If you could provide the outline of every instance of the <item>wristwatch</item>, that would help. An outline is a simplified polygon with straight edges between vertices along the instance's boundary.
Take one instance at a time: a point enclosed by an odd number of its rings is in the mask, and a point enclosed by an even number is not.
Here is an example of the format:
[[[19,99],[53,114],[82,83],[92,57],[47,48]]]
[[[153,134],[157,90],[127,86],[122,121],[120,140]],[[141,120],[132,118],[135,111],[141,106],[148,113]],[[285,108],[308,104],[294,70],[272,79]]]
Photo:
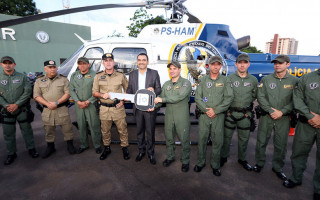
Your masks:
[[[59,103],[57,100],[55,103],[58,107]]]

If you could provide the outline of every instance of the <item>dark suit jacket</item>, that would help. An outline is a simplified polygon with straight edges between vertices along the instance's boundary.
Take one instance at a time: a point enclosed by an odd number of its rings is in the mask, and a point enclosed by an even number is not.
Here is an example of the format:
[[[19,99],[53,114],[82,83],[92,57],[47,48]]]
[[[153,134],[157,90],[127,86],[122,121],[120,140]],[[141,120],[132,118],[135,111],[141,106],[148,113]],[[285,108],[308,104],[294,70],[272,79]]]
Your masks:
[[[154,88],[154,91],[157,97],[159,94],[160,96],[161,90],[160,78],[158,72],[155,70],[154,70],[147,68],[147,72],[146,76],[145,87],[146,89],[150,87]],[[127,92],[129,94],[135,94],[138,89],[138,69],[131,72],[130,72],[129,76],[129,80]],[[134,105],[133,108],[133,113],[135,113],[136,109]]]

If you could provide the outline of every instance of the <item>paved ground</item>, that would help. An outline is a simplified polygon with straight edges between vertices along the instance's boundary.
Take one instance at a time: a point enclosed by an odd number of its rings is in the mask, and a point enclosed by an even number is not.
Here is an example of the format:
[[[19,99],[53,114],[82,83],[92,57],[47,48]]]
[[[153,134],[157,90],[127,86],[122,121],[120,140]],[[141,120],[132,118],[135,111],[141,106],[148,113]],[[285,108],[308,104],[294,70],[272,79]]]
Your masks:
[[[180,154],[181,146],[176,147],[176,161],[168,168],[162,167],[162,162],[165,158],[165,145],[156,145],[156,152],[157,164],[154,166],[150,164],[148,159],[144,158],[140,163],[135,162],[135,158],[138,152],[137,145],[133,144],[129,147],[131,159],[127,161],[123,160],[121,148],[118,144],[111,144],[112,153],[106,160],[100,161],[91,144],[90,149],[79,155],[68,155],[60,128],[57,132],[56,145],[57,152],[48,159],[37,158],[33,160],[27,153],[21,133],[17,130],[17,137],[18,157],[11,166],[5,166],[0,163],[0,199],[112,199],[241,199],[292,199],[312,199],[313,189],[312,179],[315,166],[316,149],[314,145],[308,161],[308,167],[305,173],[302,186],[292,189],[287,189],[282,186],[282,182],[271,170],[271,163],[273,148],[272,141],[270,141],[267,150],[267,161],[263,171],[259,174],[245,171],[237,162],[237,138],[233,138],[231,149],[231,156],[223,168],[221,177],[214,176],[208,162],[211,146],[208,146],[207,157],[207,166],[199,173],[192,172],[193,167],[196,163],[197,146],[191,145],[191,169],[186,173],[181,172]],[[32,123],[37,150],[43,155],[46,145],[44,138],[44,132],[40,118],[40,112],[34,109],[36,116],[35,122]],[[247,159],[249,163],[254,164],[254,151],[257,132],[251,134],[249,143]],[[164,141],[164,134],[163,115],[156,118],[159,123],[156,128],[156,141]],[[287,175],[291,175],[291,166],[290,159],[293,137],[289,137],[287,158],[284,171]],[[135,140],[135,125],[131,123],[134,119],[131,115],[127,119],[129,123],[128,127],[130,140]],[[6,151],[4,145],[3,137],[0,137],[0,159],[4,161],[6,157]],[[191,128],[191,141],[197,141],[197,125],[193,124]],[[74,127],[75,147],[79,147],[79,140],[78,131]],[[113,140],[119,140],[115,127],[112,128]],[[71,109],[72,117],[74,122],[74,109]]]

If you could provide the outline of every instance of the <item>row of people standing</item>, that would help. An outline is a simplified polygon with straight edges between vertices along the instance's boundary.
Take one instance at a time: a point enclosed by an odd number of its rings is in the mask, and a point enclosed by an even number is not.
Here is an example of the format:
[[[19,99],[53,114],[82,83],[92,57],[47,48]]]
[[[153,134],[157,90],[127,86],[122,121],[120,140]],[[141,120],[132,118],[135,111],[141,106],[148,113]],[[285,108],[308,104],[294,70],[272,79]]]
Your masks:
[[[214,175],[221,176],[220,168],[227,160],[231,138],[236,127],[238,131],[238,161],[246,170],[260,172],[265,162],[265,150],[273,129],[275,150],[273,156],[272,169],[278,177],[285,180],[286,177],[282,171],[286,154],[286,147],[289,128],[289,114],[293,108],[292,97],[295,86],[301,100],[296,102],[295,107],[305,118],[304,124],[298,124],[297,135],[301,135],[299,127],[305,125],[316,134],[310,140],[308,146],[301,146],[299,139],[295,139],[292,160],[294,168],[294,173],[290,179],[284,182],[285,187],[292,187],[301,184],[302,175],[306,164],[306,159],[314,141],[319,139],[319,108],[319,103],[315,97],[316,92],[319,87],[319,72],[314,72],[311,79],[303,78],[306,83],[301,83],[300,87],[302,91],[298,92],[299,86],[297,79],[286,72],[290,64],[289,56],[281,55],[274,60],[275,73],[263,78],[259,85],[257,79],[247,73],[250,62],[248,55],[242,53],[236,60],[237,72],[229,77],[221,76],[219,72],[223,63],[221,57],[215,55],[209,60],[210,74],[204,77],[198,87],[195,98],[197,105],[201,111],[199,122],[198,161],[194,168],[195,172],[200,172],[205,165],[205,158],[207,139],[211,128],[213,143],[210,162]],[[61,125],[69,153],[75,153],[69,113],[65,103],[71,95],[76,103],[76,114],[79,125],[81,145],[77,152],[81,153],[88,148],[87,129],[87,123],[91,132],[96,153],[102,153],[99,159],[104,160],[111,152],[110,146],[111,138],[110,130],[113,121],[117,126],[120,136],[124,159],[129,159],[128,138],[123,101],[110,100],[109,92],[120,92],[123,90],[133,94],[139,89],[146,88],[161,96],[155,99],[156,109],[163,103],[167,104],[165,120],[165,128],[167,151],[166,160],[162,163],[166,168],[175,160],[175,133],[177,133],[182,143],[182,165],[181,170],[185,172],[189,169],[190,152],[189,133],[190,127],[188,102],[191,91],[190,82],[180,76],[182,66],[177,62],[173,62],[168,65],[170,75],[172,79],[166,82],[161,90],[159,74],[155,71],[147,68],[149,57],[145,54],[140,54],[137,59],[138,69],[130,74],[129,85],[125,75],[114,70],[114,59],[112,54],[104,54],[102,58],[106,70],[95,75],[89,68],[89,62],[85,57],[78,60],[79,70],[73,74],[69,84],[67,78],[57,74],[57,69],[54,61],[45,62],[46,75],[37,79],[34,90],[34,98],[45,107],[42,115],[48,146],[43,157],[49,157],[55,150],[54,144],[55,125]],[[21,114],[28,114],[27,109],[22,109],[28,98],[22,99],[30,90],[23,77],[16,79],[12,76],[18,74],[14,69],[15,63],[12,57],[3,57],[0,62],[4,70],[2,75],[9,76],[1,79],[2,89],[0,101],[4,112],[12,116],[4,118],[3,128],[10,131],[4,131],[8,152],[8,157],[4,164],[11,164],[16,157],[16,150],[11,129],[16,119],[20,124],[29,123],[17,117]],[[152,109],[145,112],[134,109],[137,121],[137,133],[139,153],[135,160],[140,162],[147,151],[151,163],[156,164],[154,153],[154,134],[156,110]],[[256,165],[252,168],[245,159],[249,135],[250,121],[252,117],[252,103],[255,99],[257,94],[260,105],[265,112],[260,120],[256,148]],[[39,156],[34,147],[33,134],[23,132],[29,153],[33,157]],[[11,96],[7,91],[14,86],[19,89],[21,85],[27,88],[21,90],[25,95],[17,93],[15,99],[10,100]],[[93,97],[99,98],[102,106],[100,110],[101,129],[97,128],[100,123],[93,103],[97,100]],[[318,158],[314,181],[315,185],[315,195],[319,194],[319,169]],[[100,145],[101,135],[101,130],[104,147],[103,153]],[[309,107],[309,101],[314,101],[314,108]],[[143,135],[147,131],[147,142]],[[304,92],[310,88],[310,94]],[[30,124],[30,128],[24,128],[32,131]],[[304,137],[298,137],[303,141]]]

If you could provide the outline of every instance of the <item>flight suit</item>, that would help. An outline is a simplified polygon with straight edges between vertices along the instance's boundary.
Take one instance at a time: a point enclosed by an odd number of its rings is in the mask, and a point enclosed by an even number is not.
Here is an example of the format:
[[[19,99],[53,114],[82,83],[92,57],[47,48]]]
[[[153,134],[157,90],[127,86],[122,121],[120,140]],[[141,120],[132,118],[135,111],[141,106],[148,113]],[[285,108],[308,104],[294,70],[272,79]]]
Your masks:
[[[12,75],[8,75],[1,69],[0,76],[0,96],[1,114],[3,118],[1,121],[3,130],[4,138],[6,144],[8,155],[13,155],[17,152],[16,143],[16,121],[18,121],[21,131],[21,132],[26,144],[26,148],[30,150],[35,148],[34,141],[33,131],[28,118],[28,113],[30,109],[29,101],[32,90],[30,82],[28,82],[27,78],[24,74],[14,71]],[[6,106],[10,104],[18,104],[18,110],[11,114],[7,111]]]
[[[166,160],[175,160],[175,138],[177,134],[181,142],[182,148],[182,155],[181,160],[182,164],[189,164],[190,158],[190,117],[189,104],[188,104],[192,89],[190,81],[180,76],[177,82],[173,83],[172,80],[166,81],[163,86],[160,96],[162,99],[162,103],[166,103],[165,120],[165,126],[166,148]],[[156,108],[157,107],[161,107],[161,104],[157,104]]]
[[[250,135],[251,117],[253,117],[252,112],[252,103],[256,98],[257,94],[257,90],[258,80],[253,76],[249,74],[246,77],[242,78],[239,76],[238,72],[236,72],[228,77],[231,82],[234,96],[233,102],[232,102],[228,111],[225,119],[224,138],[223,146],[221,150],[221,157],[225,158],[229,157],[230,150],[230,146],[232,138],[235,128],[237,128],[238,138],[238,159],[242,161],[246,161],[246,152]]]
[[[120,137],[121,143],[121,147],[128,147],[128,135],[126,119],[126,115],[124,106],[117,108],[115,107],[118,101],[109,99],[100,99],[101,102],[100,113],[99,112],[101,123],[101,129],[103,142],[104,146],[110,146],[111,142],[111,131],[112,121],[116,124]],[[115,71],[109,76],[105,71],[101,71],[96,74],[93,84],[92,93],[96,92],[105,93],[113,92],[114,93],[122,93],[122,91],[126,91],[128,87],[128,81],[124,74],[119,72]]]
[[[46,131],[46,142],[51,143],[55,142],[55,130],[57,125],[61,126],[64,137],[64,141],[73,140],[72,126],[68,106],[67,108],[66,103],[63,103],[58,105],[58,106],[55,110],[51,110],[45,106],[42,113],[42,119],[44,127]],[[62,75],[58,75],[52,79],[52,80],[45,75],[43,75],[38,77],[35,83],[34,88],[34,99],[39,96],[50,102],[55,102],[59,99],[65,94],[69,94],[69,83],[67,78]]]
[[[320,70],[305,75],[300,78],[297,88],[295,89],[293,98],[294,108],[300,113],[299,120],[297,126],[295,130],[295,134],[293,144],[291,160],[292,165],[293,173],[289,179],[296,183],[302,183],[303,173],[306,168],[308,155],[312,148],[314,143],[316,142],[317,151],[316,152],[316,168],[314,174],[313,180],[314,186],[314,192],[320,195],[320,130],[313,127],[309,124],[307,120],[311,119],[315,116],[309,112],[311,111],[319,115],[320,113]],[[300,119],[301,115],[304,116]],[[305,118],[304,120],[301,119]]]
[[[224,122],[225,116],[224,112],[228,109],[233,99],[233,91],[231,87],[231,83],[226,76],[219,75],[216,80],[211,79],[210,74],[202,78],[200,83],[197,87],[195,97],[195,101],[199,109],[201,110],[201,114],[199,119],[198,144],[198,155],[197,166],[202,167],[206,164],[206,154],[208,137],[211,129],[212,139],[211,162],[211,167],[214,169],[220,169],[220,157],[221,149],[223,144],[224,132]],[[206,115],[207,110],[206,108],[212,108],[217,116],[212,119]]]
[[[101,144],[101,137],[100,120],[97,113],[96,108],[94,104],[97,100],[92,94],[92,89],[94,78],[96,74],[93,70],[89,70],[87,74],[83,74],[78,70],[71,75],[70,82],[70,94],[72,98],[75,102],[76,114],[76,118],[78,123],[81,145],[80,147],[84,149],[88,147],[87,124],[87,122],[91,133],[92,141],[95,148],[99,148]],[[87,108],[82,109],[78,107],[77,101],[86,101],[87,99],[90,103]]]
[[[273,169],[277,172],[281,172],[283,167],[285,163],[285,159],[287,150],[287,144],[288,136],[290,129],[290,113],[293,108],[293,91],[295,86],[297,82],[297,78],[291,75],[287,72],[285,76],[281,79],[277,77],[276,73],[271,74],[262,78],[261,82],[258,87],[258,93],[257,98],[259,103],[261,107],[267,114],[261,116],[259,122],[257,139],[256,148],[256,153],[255,157],[257,166],[263,167],[265,163],[266,157],[266,148],[271,135],[272,130],[274,130],[274,152],[273,156],[272,165]],[[268,115],[274,112],[271,107],[281,111],[283,115],[280,119],[274,120]]]

